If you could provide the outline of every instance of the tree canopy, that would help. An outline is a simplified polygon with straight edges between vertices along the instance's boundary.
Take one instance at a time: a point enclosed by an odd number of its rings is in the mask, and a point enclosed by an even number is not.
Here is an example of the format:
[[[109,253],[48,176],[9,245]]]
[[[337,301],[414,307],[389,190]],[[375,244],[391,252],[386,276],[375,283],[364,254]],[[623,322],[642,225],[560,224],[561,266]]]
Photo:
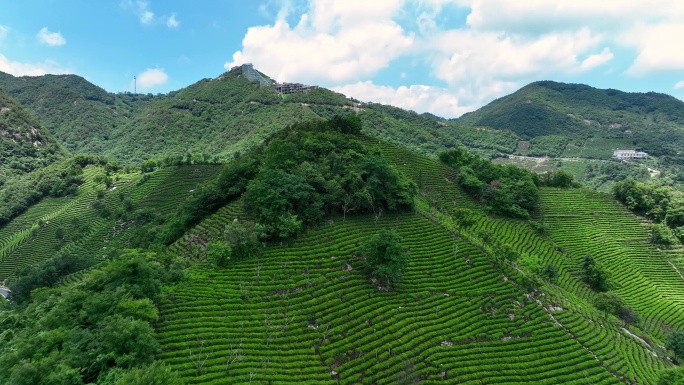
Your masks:
[[[393,286],[402,275],[408,263],[409,259],[408,255],[403,249],[401,243],[401,237],[395,233],[389,230],[382,230],[367,238],[359,248],[358,253],[365,258],[364,265],[366,271],[371,277],[376,278],[382,281],[389,287]]]

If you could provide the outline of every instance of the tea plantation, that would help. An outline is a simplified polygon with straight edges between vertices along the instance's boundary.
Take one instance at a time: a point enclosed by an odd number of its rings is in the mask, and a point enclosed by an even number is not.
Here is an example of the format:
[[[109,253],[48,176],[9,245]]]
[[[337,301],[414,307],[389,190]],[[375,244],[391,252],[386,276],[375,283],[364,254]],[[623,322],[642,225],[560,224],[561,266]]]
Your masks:
[[[683,326],[680,301],[684,282],[675,267],[680,262],[675,253],[669,258],[649,244],[645,226],[607,195],[581,189],[542,189],[539,219],[547,229],[541,234],[526,221],[492,217],[482,213],[477,204],[455,186],[455,171],[428,158],[367,138],[366,145],[373,146],[420,185],[421,201],[414,212],[374,215],[336,216],[294,241],[267,246],[262,257],[237,261],[222,269],[204,258],[202,248],[210,241],[221,237],[222,227],[233,221],[249,221],[237,200],[217,212],[170,248],[190,262],[189,279],[170,288],[156,327],[163,352],[159,357],[189,384],[288,383],[394,384],[398,383],[511,384],[585,384],[656,383],[661,370],[672,367],[662,342],[664,335]],[[390,292],[361,273],[358,245],[380,229],[390,229],[402,236],[402,245],[411,255],[405,275]],[[591,301],[596,294],[581,280],[579,265],[588,252],[609,270],[619,295],[641,316],[643,321],[630,325],[594,309]],[[534,255],[543,263],[558,266],[558,279],[531,290],[517,271],[499,269],[492,258],[494,244],[508,244],[520,255]],[[463,214],[472,216],[464,227]]]
[[[118,369],[162,374],[172,384],[656,384],[663,370],[675,368],[673,353],[665,347],[668,336],[684,328],[684,261],[680,249],[660,250],[650,242],[647,221],[632,214],[609,195],[578,188],[539,187],[539,207],[528,220],[495,216],[459,186],[459,171],[437,161],[365,136],[358,137],[369,153],[378,154],[415,184],[418,191],[414,208],[388,212],[326,213],[323,221],[290,239],[264,241],[255,256],[236,258],[221,266],[208,255],[208,245],[228,239],[231,227],[254,222],[244,198],[236,197],[202,220],[169,246],[150,245],[158,276],[178,268],[174,261],[181,261],[182,279],[166,279],[158,284],[160,296],[141,300],[128,283],[120,285],[134,303],[112,305],[128,322],[147,321],[154,336],[147,360],[137,367],[110,361],[92,383],[128,378]],[[184,165],[166,167],[150,173],[114,173],[108,187],[103,184],[101,167],[86,167],[83,184],[73,196],[43,199],[0,230],[0,279],[12,283],[22,269],[65,254],[90,258],[87,268],[62,278],[60,288],[34,292],[28,311],[39,313],[58,307],[58,297],[72,298],[69,290],[88,290],[106,267],[128,247],[139,247],[140,238],[153,237],[180,208],[223,174],[221,165]],[[403,275],[391,286],[366,274],[359,246],[382,229],[396,233],[409,260]],[[589,254],[608,276],[610,293],[615,293],[633,313],[632,319],[597,308],[599,293],[586,282],[583,262]],[[48,327],[57,315],[50,313],[38,322],[16,321],[0,306],[0,326]],[[27,345],[3,353],[0,364],[12,368],[12,378],[18,378]],[[62,341],[48,346],[76,346],[58,328],[35,337]],[[146,268],[139,266],[123,275],[135,278]],[[31,362],[46,362],[71,348],[38,360],[34,354]],[[11,334],[0,332],[1,341],[16,343]],[[105,327],[106,322],[79,325],[83,328]]]

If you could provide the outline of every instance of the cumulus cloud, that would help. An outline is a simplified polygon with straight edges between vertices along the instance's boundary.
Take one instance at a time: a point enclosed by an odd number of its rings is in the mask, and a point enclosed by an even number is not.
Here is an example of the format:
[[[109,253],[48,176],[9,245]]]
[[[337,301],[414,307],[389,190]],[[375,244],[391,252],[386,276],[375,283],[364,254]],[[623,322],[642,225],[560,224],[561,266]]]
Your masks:
[[[157,68],[148,68],[137,76],[137,86],[142,89],[146,89],[165,84],[168,80],[168,76],[163,69]]]
[[[680,89],[684,88],[684,80],[677,82],[673,87],[673,89],[677,90]]]
[[[60,64],[53,61],[45,61],[41,63],[23,63],[9,60],[8,58],[1,54],[0,55],[0,71],[16,76],[38,76],[48,74],[64,74],[73,73],[73,72],[58,65]]]
[[[590,28],[597,31],[613,31],[625,29],[631,27],[636,20],[647,20],[656,21],[671,17],[675,18],[684,15],[684,4],[677,0],[659,0],[657,6],[650,2],[642,0],[578,0],[558,2],[531,0],[457,0],[453,2],[472,9],[467,18],[468,25],[479,30],[505,30],[511,33],[519,33],[536,34],[541,32],[554,30],[558,31],[585,28]]]
[[[167,22],[167,27],[172,28],[177,28],[179,25],[180,24],[176,18],[176,14],[174,12],[172,15],[168,17]]]
[[[605,64],[612,60],[614,56],[610,49],[606,47],[599,54],[595,54],[591,55],[584,60],[582,62],[580,66],[581,70],[589,70],[594,68]]]
[[[656,71],[673,70],[684,70],[684,51],[681,50],[677,37],[684,35],[684,18],[682,22],[670,22],[654,25],[643,23],[639,23],[632,28],[621,35],[620,40],[624,45],[632,47],[638,51],[638,55],[632,65],[627,72],[634,75],[645,75]]]
[[[295,7],[285,0],[272,24],[248,28],[241,47],[225,65],[226,69],[249,61],[279,81],[298,81],[354,92],[356,97],[374,96],[384,103],[394,99],[394,104],[449,116],[471,107],[475,108],[539,78],[573,77],[599,68],[617,59],[624,60],[630,51],[635,55],[628,73],[636,75],[648,74],[655,71],[684,69],[684,51],[674,47],[675,37],[684,35],[684,2],[677,0],[661,0],[657,6],[642,0],[578,0],[559,2],[536,0],[413,0],[354,1],[310,0],[304,7]],[[426,66],[428,75],[445,86],[425,89],[423,85],[406,85],[394,88],[375,85],[370,80],[401,58],[410,58],[416,68]],[[453,27],[452,13],[453,7],[459,7],[467,14],[464,25]],[[399,101],[399,96],[409,98],[406,102]],[[433,99],[434,105],[424,101]]]
[[[504,31],[508,33],[535,36],[553,31],[575,31],[586,27],[605,42],[633,49],[636,53],[636,57],[627,73],[635,75],[645,75],[656,71],[684,69],[684,53],[679,48],[675,37],[684,33],[684,2],[676,0],[659,0],[657,4],[641,0],[578,0],[558,2],[531,0],[453,0],[472,9],[467,18],[467,26],[480,31]],[[606,53],[587,62],[583,67],[605,60],[610,56]],[[440,1],[438,0],[420,0],[424,1]]]
[[[439,116],[450,118],[459,116],[466,112],[472,110],[472,106],[461,106],[457,97],[450,91],[446,89],[438,87],[422,85],[401,86],[397,88],[386,86],[376,85],[369,81],[365,81],[332,88],[336,91],[363,101],[368,101],[382,103],[420,112],[429,112]]]
[[[402,0],[380,0],[371,2],[322,0],[312,0],[308,10],[300,16],[297,25],[291,26],[286,20],[289,11],[285,8],[281,11],[273,25],[252,27],[248,31],[243,40],[243,49],[234,53],[231,61],[225,64],[226,69],[247,62],[255,63],[259,68],[280,81],[301,81],[315,83],[337,84],[373,75],[383,68],[387,67],[392,60],[408,51],[413,46],[414,36],[406,33],[392,18],[401,8]]]
[[[38,33],[37,36],[38,40],[42,43],[51,46],[60,46],[66,44],[66,39],[62,36],[60,32],[50,32],[47,27],[43,27]]]

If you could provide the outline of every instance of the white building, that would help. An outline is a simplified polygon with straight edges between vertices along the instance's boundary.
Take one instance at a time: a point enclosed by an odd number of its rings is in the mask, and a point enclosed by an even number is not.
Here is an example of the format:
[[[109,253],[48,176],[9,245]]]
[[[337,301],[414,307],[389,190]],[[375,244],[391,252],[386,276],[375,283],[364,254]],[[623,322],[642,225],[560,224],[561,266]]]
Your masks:
[[[640,159],[644,159],[648,158],[648,154],[644,152],[640,152],[635,150],[615,150],[612,157],[615,159],[621,160]]]

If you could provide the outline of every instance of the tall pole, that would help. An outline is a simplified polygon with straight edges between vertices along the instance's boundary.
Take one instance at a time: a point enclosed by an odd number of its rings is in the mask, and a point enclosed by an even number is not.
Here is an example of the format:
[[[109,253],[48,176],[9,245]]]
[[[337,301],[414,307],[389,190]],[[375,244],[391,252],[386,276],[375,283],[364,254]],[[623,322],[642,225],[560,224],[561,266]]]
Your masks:
[[[137,78],[138,77],[134,76],[134,94],[138,93],[137,92]]]

